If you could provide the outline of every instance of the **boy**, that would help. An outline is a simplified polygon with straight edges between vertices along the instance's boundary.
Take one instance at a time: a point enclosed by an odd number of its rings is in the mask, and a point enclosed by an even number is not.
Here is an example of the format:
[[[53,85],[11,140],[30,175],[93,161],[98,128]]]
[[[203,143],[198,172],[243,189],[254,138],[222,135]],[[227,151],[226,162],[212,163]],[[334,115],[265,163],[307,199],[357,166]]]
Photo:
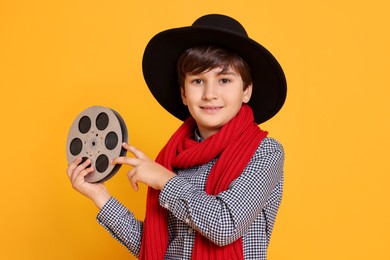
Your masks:
[[[262,46],[248,37],[243,27],[235,20],[227,16],[213,14],[200,17],[192,26],[172,29],[157,34],[146,47],[143,62],[144,77],[153,95],[166,110],[184,122],[172,136],[154,161],[149,158],[140,150],[128,144],[122,146],[135,157],[120,157],[113,160],[113,164],[127,164],[133,166],[128,175],[131,185],[137,191],[139,182],[149,185],[145,221],[136,220],[132,213],[111,196],[103,183],[93,184],[84,181],[84,177],[93,170],[88,160],[79,165],[81,158],[69,165],[67,172],[74,188],[92,200],[100,210],[97,219],[109,232],[135,255],[143,259],[266,259],[267,248],[282,195],[284,154],[282,146],[275,140],[267,137],[267,132],[260,130],[258,125],[274,116],[282,108],[286,95],[286,84],[283,72],[275,58]]]

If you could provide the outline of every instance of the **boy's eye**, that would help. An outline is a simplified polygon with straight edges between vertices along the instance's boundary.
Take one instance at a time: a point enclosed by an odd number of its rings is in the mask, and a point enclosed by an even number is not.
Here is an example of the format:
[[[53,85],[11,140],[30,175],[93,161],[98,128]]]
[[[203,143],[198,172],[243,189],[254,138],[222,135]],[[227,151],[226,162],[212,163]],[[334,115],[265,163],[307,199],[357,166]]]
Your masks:
[[[202,80],[200,79],[196,79],[192,80],[192,83],[197,84],[201,84],[202,82]]]
[[[230,80],[226,78],[223,78],[219,81],[223,84],[225,84],[230,82]]]

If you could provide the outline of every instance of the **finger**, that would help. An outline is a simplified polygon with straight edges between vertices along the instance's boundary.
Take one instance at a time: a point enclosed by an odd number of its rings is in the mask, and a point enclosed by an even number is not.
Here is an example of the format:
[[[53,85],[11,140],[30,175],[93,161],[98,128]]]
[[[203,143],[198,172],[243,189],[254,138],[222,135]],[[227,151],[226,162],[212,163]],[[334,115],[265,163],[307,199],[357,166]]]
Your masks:
[[[84,180],[86,176],[90,173],[94,171],[94,167],[92,166],[87,168],[86,168],[82,170],[77,174],[74,174],[72,181],[73,184],[75,184],[78,180],[82,180],[83,182],[86,180]]]
[[[129,170],[128,176],[130,183],[132,187],[135,191],[138,191],[139,187],[138,186],[138,181],[136,175],[136,171],[134,167],[130,172]]]
[[[125,164],[129,165],[134,166],[138,165],[139,161],[138,159],[129,157],[116,157],[118,158],[114,158],[111,162],[113,164]]]
[[[77,166],[73,171],[70,176],[71,180],[74,181],[80,173],[82,171],[87,168],[87,166],[91,164],[91,160],[89,159],[87,159],[87,160]]]
[[[136,168],[134,168],[128,172],[128,178],[131,185],[134,190],[138,191],[138,179],[136,175]]]
[[[75,169],[80,163],[83,160],[81,159],[83,158],[79,157],[77,158],[70,164],[69,165],[67,169],[67,173],[69,177],[70,177],[72,173]]]
[[[139,189],[138,185],[139,184],[136,183],[132,184],[133,189],[136,191],[140,190]]]
[[[94,171],[94,169],[91,165],[91,167],[89,167],[80,172],[79,177],[83,179],[90,173]]]
[[[136,158],[141,159],[145,158],[146,157],[144,153],[134,146],[132,146],[126,143],[123,143],[123,147],[128,151],[135,155]]]
[[[125,142],[124,143],[123,141],[122,146],[125,150],[129,151],[129,150],[131,146],[131,145]]]
[[[80,172],[79,176],[83,178],[89,174],[90,173],[94,171],[94,167],[92,166],[86,168]]]
[[[82,163],[77,166],[75,170],[76,172],[77,170],[80,171],[86,168],[91,164],[91,160],[89,159],[86,160]]]
[[[136,168],[132,168],[128,173],[127,175],[129,180],[134,176],[136,172]]]

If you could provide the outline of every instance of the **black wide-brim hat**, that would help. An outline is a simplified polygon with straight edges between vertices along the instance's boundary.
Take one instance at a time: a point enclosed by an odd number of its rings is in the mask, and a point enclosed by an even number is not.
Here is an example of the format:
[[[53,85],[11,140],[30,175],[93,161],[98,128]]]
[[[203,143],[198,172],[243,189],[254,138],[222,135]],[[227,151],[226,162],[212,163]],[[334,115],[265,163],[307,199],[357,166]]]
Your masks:
[[[186,120],[190,115],[189,111],[182,101],[177,73],[177,62],[182,53],[191,47],[212,45],[221,47],[227,49],[236,53],[244,59],[250,67],[253,83],[252,96],[248,103],[251,107],[254,113],[255,122],[259,124],[264,122],[276,115],[282,107],[286,99],[287,87],[286,81],[283,70],[278,62],[272,54],[265,48],[255,41],[249,38],[244,28],[239,22],[232,18],[224,15],[216,14],[209,14],[199,18],[190,26],[171,29],[160,32],[151,39],[145,49],[142,66],[145,80],[151,92],[157,101],[170,113],[182,121]]]

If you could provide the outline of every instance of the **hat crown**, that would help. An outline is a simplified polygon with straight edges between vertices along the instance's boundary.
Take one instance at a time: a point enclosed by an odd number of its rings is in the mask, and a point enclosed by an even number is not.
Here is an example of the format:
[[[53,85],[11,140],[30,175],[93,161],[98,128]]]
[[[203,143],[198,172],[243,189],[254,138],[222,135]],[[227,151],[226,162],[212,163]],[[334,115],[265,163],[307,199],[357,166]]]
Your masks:
[[[246,31],[242,25],[236,20],[228,16],[217,14],[211,14],[200,17],[192,24],[192,27],[204,27],[218,29],[216,30],[228,31],[232,33],[239,34],[243,36],[248,37],[248,35]]]

